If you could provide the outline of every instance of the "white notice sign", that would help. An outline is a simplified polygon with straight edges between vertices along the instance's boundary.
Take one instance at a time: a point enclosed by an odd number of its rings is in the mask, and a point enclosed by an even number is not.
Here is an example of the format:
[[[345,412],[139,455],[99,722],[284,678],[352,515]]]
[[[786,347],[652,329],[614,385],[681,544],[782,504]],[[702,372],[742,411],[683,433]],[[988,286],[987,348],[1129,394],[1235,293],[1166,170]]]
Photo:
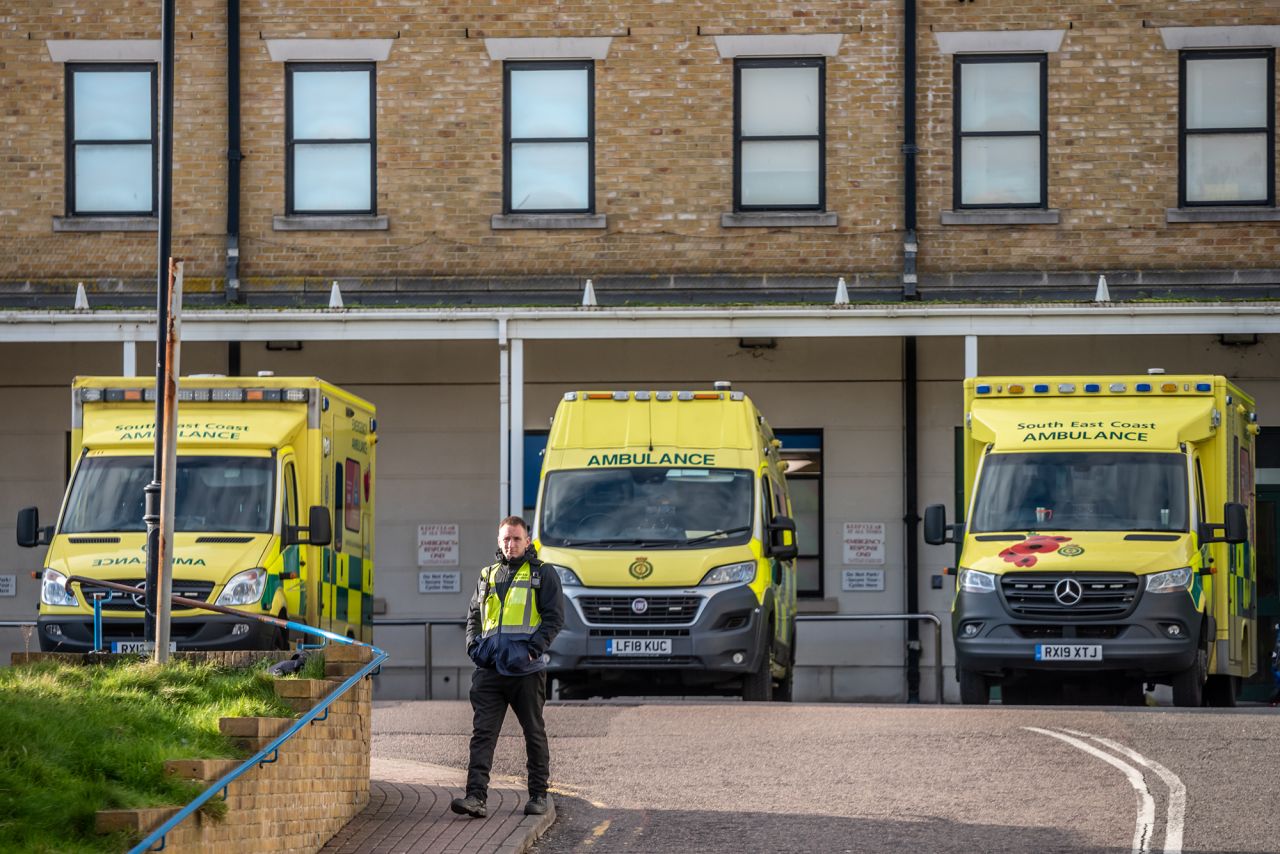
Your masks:
[[[884,569],[847,569],[842,571],[842,591],[876,592],[884,590]]]
[[[870,565],[883,565],[885,561],[885,524],[876,522],[845,522],[843,532],[843,564],[847,566]]]
[[[426,524],[418,526],[418,566],[457,566],[459,562],[459,526],[455,524]]]
[[[419,575],[419,592],[425,594],[460,593],[460,572],[454,571],[421,571]]]
[[[16,575],[0,575],[0,596],[4,596],[11,597],[16,596]]]

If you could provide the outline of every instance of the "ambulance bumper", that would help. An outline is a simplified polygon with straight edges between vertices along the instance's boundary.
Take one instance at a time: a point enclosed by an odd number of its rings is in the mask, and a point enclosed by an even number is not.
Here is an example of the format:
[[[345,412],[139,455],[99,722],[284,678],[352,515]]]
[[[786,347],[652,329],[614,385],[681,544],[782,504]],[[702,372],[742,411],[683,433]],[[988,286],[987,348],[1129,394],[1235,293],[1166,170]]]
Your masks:
[[[999,593],[959,593],[953,613],[953,630],[958,668],[990,674],[1012,674],[1032,672],[1123,672],[1136,676],[1153,677],[1166,676],[1186,670],[1194,663],[1203,616],[1186,593],[1152,594],[1143,591],[1130,612],[1121,618],[1071,618],[1066,613],[1052,618],[1030,619],[1009,614]],[[966,628],[977,625],[976,634],[966,637]],[[1060,649],[1086,647],[1091,649]]]
[[[231,650],[258,650],[275,648],[278,630],[271,625],[250,619],[217,615],[187,618],[175,617],[171,620],[170,637],[180,651]],[[93,619],[74,616],[41,616],[36,620],[41,652],[87,652],[93,649]],[[104,619],[102,620],[103,648],[110,653],[113,643],[133,644],[143,641],[144,625],[141,619]]]
[[[565,588],[565,625],[551,646],[548,669],[552,675],[568,671],[651,670],[707,671],[742,674],[755,669],[765,648],[766,621],[754,591],[742,585],[725,588],[648,589]],[[669,619],[664,615],[672,608],[679,608],[683,618]],[[644,599],[643,611],[636,614],[634,602]]]

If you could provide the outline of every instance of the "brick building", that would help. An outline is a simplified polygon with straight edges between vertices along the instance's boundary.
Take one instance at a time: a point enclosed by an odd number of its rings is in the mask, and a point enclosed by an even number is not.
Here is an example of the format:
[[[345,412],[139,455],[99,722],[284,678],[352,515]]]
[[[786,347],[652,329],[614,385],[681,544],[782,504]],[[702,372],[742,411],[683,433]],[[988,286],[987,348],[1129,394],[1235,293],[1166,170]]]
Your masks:
[[[953,494],[961,377],[974,372],[1140,372],[1149,367],[1230,374],[1257,395],[1264,424],[1280,419],[1275,90],[1280,2],[919,1],[806,4],[705,2],[265,3],[252,0],[191,0],[177,5],[172,253],[185,261],[184,372],[319,374],[378,403],[382,423],[378,587],[389,617],[456,617],[465,596],[418,593],[415,536],[419,523],[459,523],[463,590],[489,554],[496,515],[529,506],[545,422],[565,389],[692,386],[728,378],[758,401],[799,461],[805,606],[811,613],[947,612],[951,585],[938,576],[949,555],[919,545],[914,513]],[[5,494],[0,525],[29,503],[52,513],[65,483],[66,390],[74,374],[149,371],[156,262],[159,4],[117,0],[88,6],[24,0],[0,19],[0,292]],[[900,699],[916,692],[907,628],[892,623],[801,627],[799,698]],[[848,521],[884,524],[883,590],[843,590],[841,535]],[[381,676],[384,696],[423,693],[421,629],[386,628],[379,636],[398,662]],[[0,619],[26,619],[35,597],[33,554],[4,545],[14,598],[0,597]],[[448,629],[436,630],[433,695],[455,695],[465,661]],[[1276,507],[1280,447],[1264,443],[1259,507]],[[91,308],[70,311],[81,283]],[[582,307],[587,280],[599,306]],[[328,309],[336,283],[344,308]]]

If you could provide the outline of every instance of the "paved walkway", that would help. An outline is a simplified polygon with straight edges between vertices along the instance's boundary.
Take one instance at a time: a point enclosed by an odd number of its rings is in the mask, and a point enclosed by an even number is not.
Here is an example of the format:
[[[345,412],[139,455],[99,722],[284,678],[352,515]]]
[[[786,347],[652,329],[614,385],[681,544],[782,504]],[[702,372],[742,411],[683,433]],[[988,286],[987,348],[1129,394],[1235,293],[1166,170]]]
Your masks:
[[[488,801],[488,816],[482,820],[454,814],[449,807],[451,800],[464,794],[465,771],[422,763],[374,758],[371,767],[370,801],[367,807],[347,825],[321,851],[329,854],[523,854],[551,825],[555,818],[554,804],[546,816],[524,816],[526,793],[522,787],[499,783],[490,786]]]

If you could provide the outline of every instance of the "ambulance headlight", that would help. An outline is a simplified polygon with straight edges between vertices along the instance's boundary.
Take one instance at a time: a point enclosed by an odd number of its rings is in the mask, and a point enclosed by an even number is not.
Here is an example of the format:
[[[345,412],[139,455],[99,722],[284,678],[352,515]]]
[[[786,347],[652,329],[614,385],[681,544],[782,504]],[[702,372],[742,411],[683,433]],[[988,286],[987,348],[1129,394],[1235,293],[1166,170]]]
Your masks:
[[[230,579],[217,599],[215,604],[227,606],[240,606],[254,604],[261,599],[268,574],[265,569],[255,568],[238,573]]]
[[[46,605],[65,607],[77,607],[79,603],[77,598],[68,585],[66,576],[52,569],[45,569],[41,575],[41,602]]]
[[[1188,590],[1194,577],[1191,567],[1184,567],[1168,571],[1157,573],[1147,576],[1147,591],[1153,593],[1170,593]]]
[[[995,576],[990,573],[969,569],[962,569],[958,578],[958,586],[961,591],[975,593],[991,593],[995,591]]]
[[[582,582],[573,570],[567,567],[559,565],[551,565],[558,574],[562,586],[583,586]]]
[[[700,582],[701,585],[718,585],[740,583],[749,583],[755,580],[757,567],[756,562],[750,561],[716,567],[709,571]]]

